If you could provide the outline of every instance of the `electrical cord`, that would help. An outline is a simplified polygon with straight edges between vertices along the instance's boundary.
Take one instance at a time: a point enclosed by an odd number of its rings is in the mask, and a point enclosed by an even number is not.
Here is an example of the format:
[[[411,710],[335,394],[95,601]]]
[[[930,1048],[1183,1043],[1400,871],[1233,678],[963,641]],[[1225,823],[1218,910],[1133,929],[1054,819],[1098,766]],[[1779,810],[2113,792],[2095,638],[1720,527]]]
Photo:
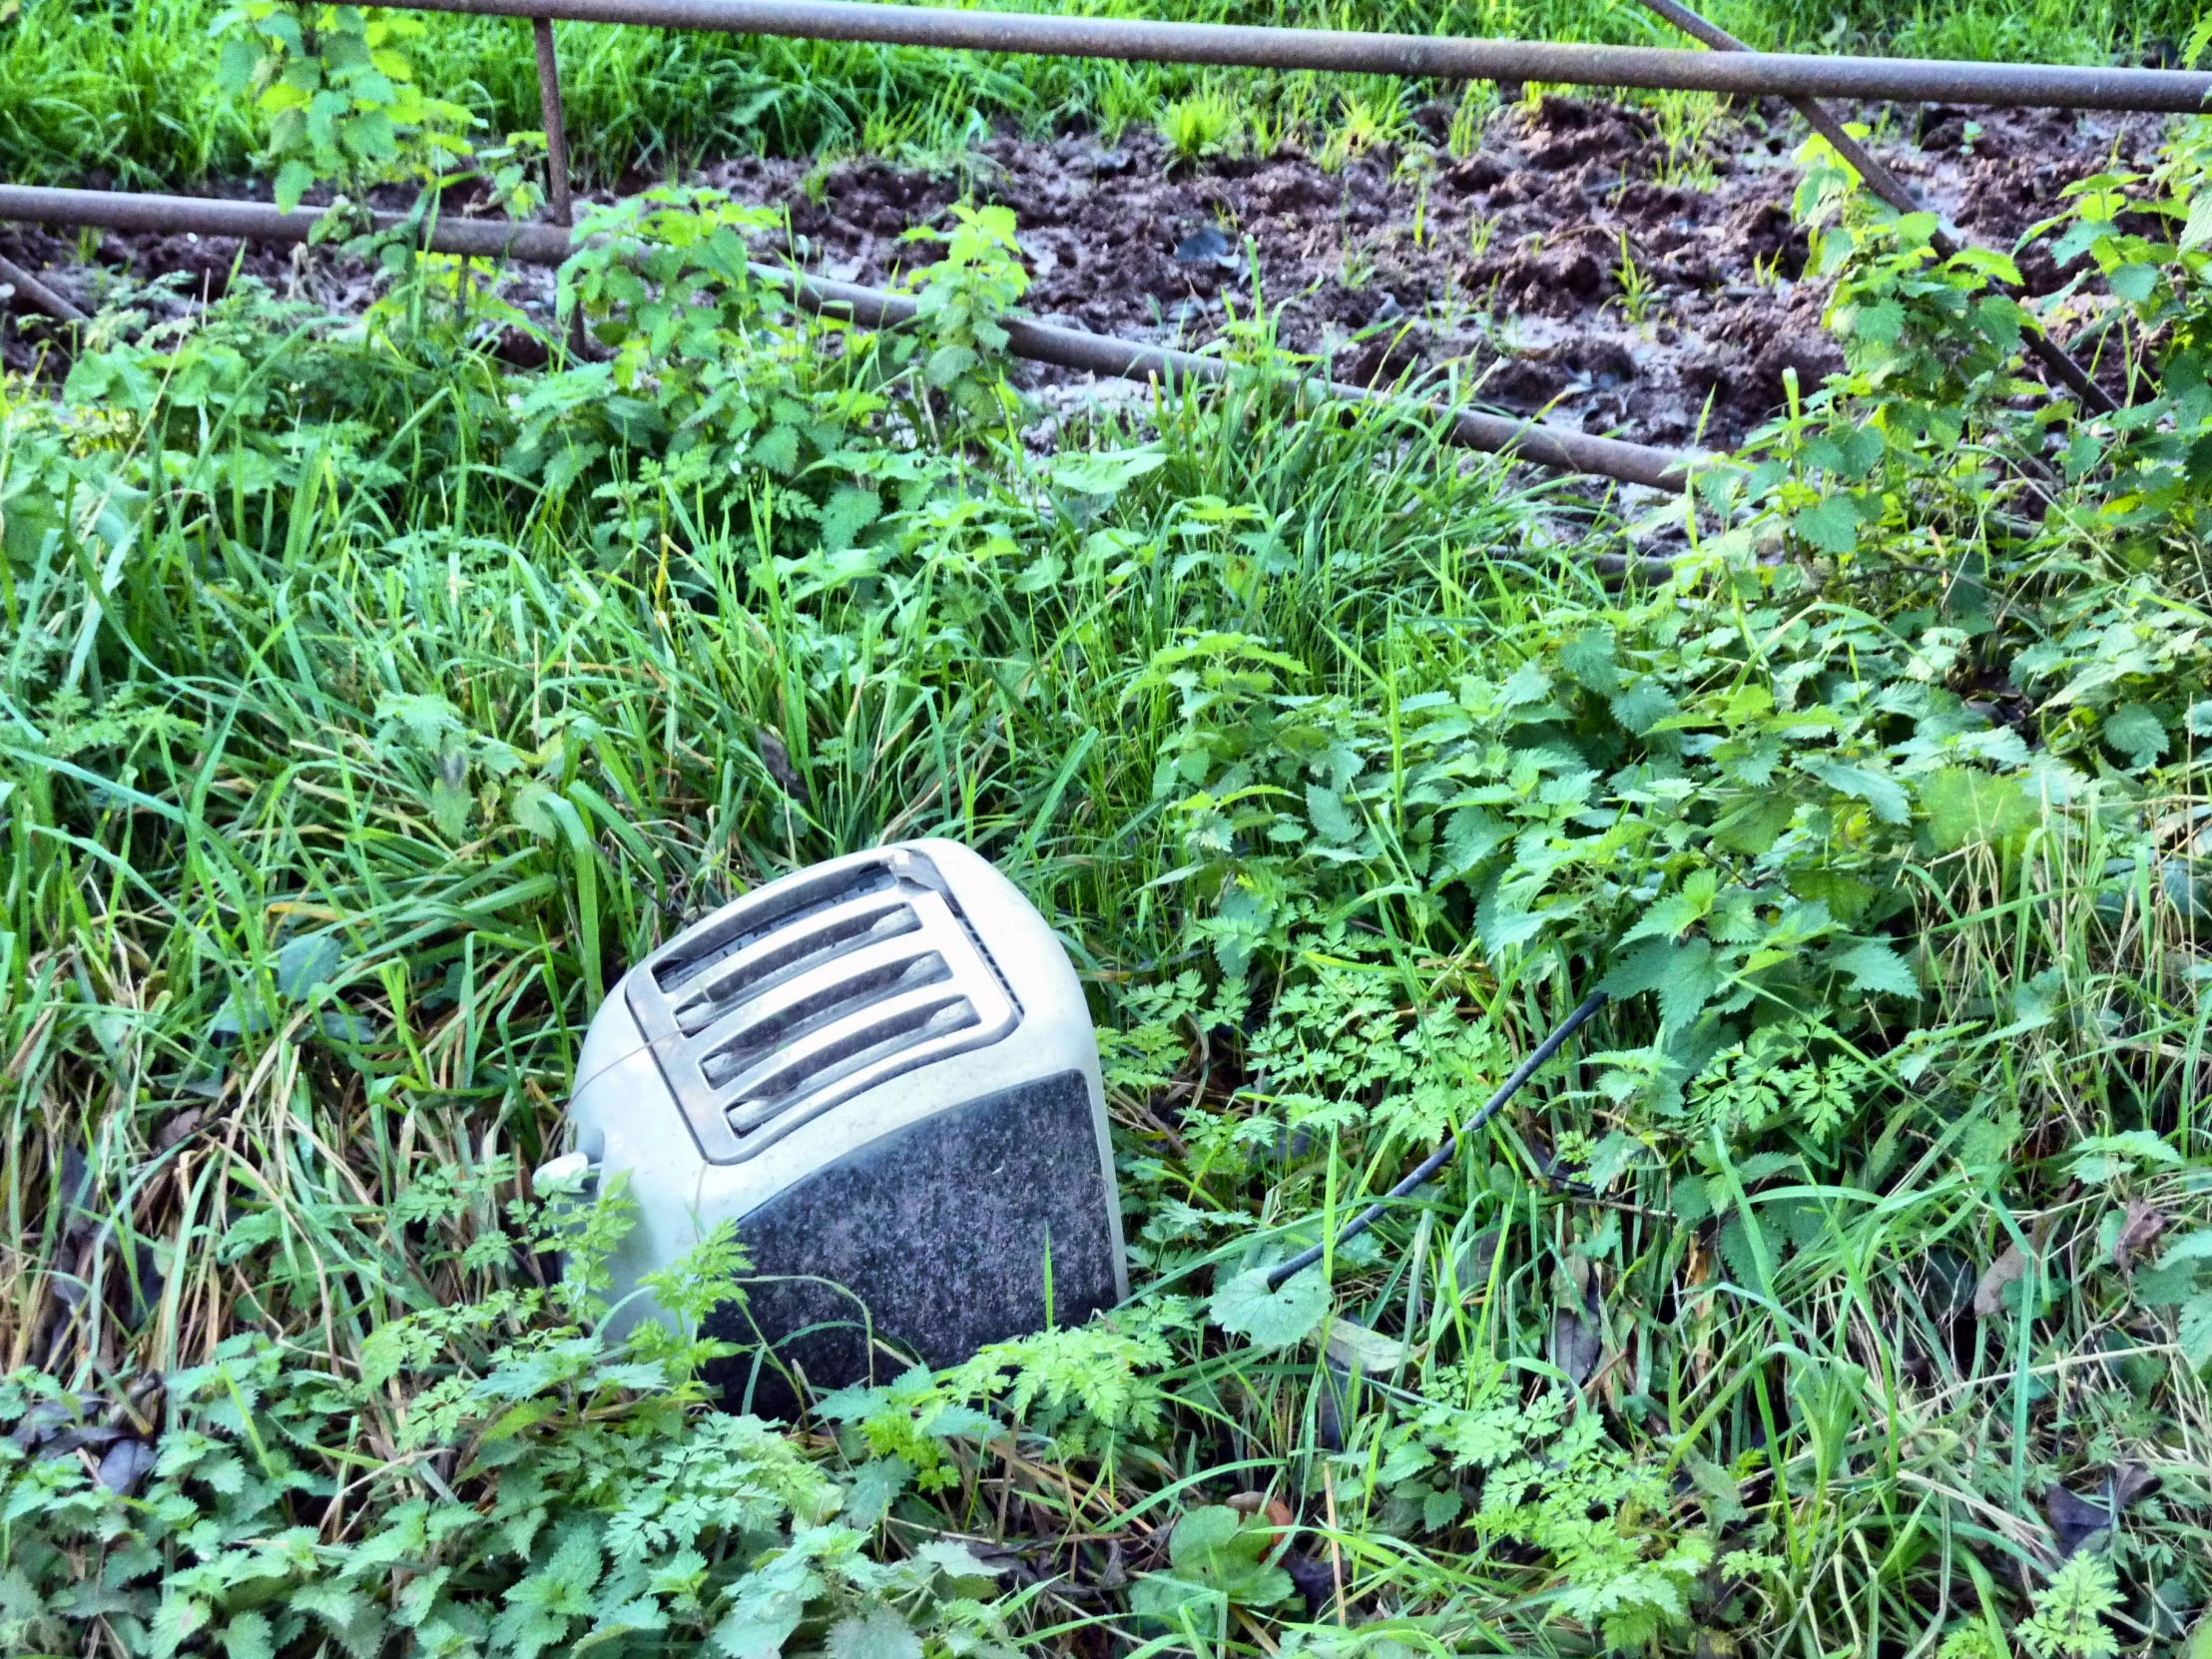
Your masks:
[[[1447,1136],[1420,1165],[1339,1233],[1332,1244],[1340,1246],[1365,1231],[1385,1214],[1390,1203],[1408,1196],[1451,1160],[1463,1140],[1486,1124],[1581,1025],[1610,1001],[1609,993],[1599,989],[1583,1001],[1504,1081],[1495,1093],[1460,1129]],[[1332,1242],[1326,1241],[1303,1250],[1270,1272],[1266,1285],[1271,1292],[1303,1270],[1320,1261]]]

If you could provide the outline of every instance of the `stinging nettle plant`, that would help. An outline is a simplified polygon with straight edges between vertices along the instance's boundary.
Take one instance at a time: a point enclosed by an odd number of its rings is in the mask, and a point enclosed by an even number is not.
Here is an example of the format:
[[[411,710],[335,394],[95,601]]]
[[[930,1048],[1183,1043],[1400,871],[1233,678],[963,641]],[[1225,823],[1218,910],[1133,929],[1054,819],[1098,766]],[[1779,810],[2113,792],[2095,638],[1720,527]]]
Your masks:
[[[424,34],[423,21],[406,13],[304,0],[246,0],[219,15],[213,28],[223,39],[219,80],[226,93],[250,99],[268,123],[264,165],[274,166],[276,203],[288,211],[316,184],[336,184],[357,205],[375,183],[406,180],[429,186],[473,153],[465,136],[473,121],[465,107],[425,94],[403,46]]]

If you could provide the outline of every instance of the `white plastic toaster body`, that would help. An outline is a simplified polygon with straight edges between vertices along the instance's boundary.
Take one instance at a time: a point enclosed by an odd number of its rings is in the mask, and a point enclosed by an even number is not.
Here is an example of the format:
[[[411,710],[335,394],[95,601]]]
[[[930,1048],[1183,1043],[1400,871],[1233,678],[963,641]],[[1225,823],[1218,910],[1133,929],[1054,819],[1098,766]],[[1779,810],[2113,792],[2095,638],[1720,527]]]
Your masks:
[[[717,1223],[734,1220],[753,1267],[745,1304],[719,1309],[707,1329],[750,1350],[716,1377],[732,1406],[787,1414],[805,1393],[895,1373],[909,1354],[936,1368],[959,1362],[984,1344],[1082,1319],[1127,1297],[1126,1266],[1095,1038],[1080,985],[1056,936],[1015,887],[968,847],[931,838],[823,862],[755,890],[694,925],[631,969],[595,1017],[582,1050],[571,1104],[572,1144],[603,1183],[623,1173],[638,1217],[613,1261],[616,1330],[657,1312],[639,1281],[675,1261]]]

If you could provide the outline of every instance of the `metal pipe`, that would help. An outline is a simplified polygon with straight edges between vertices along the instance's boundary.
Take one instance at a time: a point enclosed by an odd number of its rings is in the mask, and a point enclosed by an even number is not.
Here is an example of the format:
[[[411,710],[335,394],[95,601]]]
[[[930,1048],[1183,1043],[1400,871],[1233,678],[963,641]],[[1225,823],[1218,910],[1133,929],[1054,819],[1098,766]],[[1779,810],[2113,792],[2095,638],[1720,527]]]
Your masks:
[[[1817,100],[1807,96],[1793,96],[1788,102],[1856,171],[1874,193],[1901,214],[1925,211],[1910,188]],[[2117,402],[2088,376],[2057,343],[2038,330],[2025,333],[2024,345],[2049,371],[2089,407],[2107,413],[2117,410]],[[1642,0],[1649,9],[1719,52],[1748,53],[1747,44],[1675,0]],[[1947,259],[1958,251],[1958,244],[1939,228],[1932,240],[1938,256]]]
[[[1013,53],[1474,80],[1696,90],[1734,94],[2195,113],[2212,93],[2212,74],[2194,71],[2032,65],[1743,52],[1722,54],[1672,49],[1093,18],[817,0],[398,0],[409,9],[492,16],[547,16],[569,21]]]
[[[1338,1233],[1334,1240],[1308,1247],[1270,1271],[1265,1284],[1273,1292],[1298,1273],[1322,1260],[1325,1255],[1366,1231],[1386,1214],[1390,1203],[1413,1194],[1452,1159],[1461,1144],[1489,1121],[1580,1026],[1610,1002],[1610,993],[1602,989],[1592,993],[1518,1065],[1480,1109],[1444,1139],[1421,1164]]]
[[[0,256],[0,281],[13,287],[17,296],[26,304],[63,323],[82,323],[88,320],[87,313],[26,270]]]
[[[0,185],[0,220],[78,226],[162,235],[186,233],[284,244],[305,243],[324,211],[317,209],[281,210],[270,204],[238,200]],[[436,221],[429,244],[430,251],[482,258],[510,258],[527,264],[558,265],[574,250],[568,230],[544,225],[443,218]],[[376,231],[388,232],[406,223],[400,215],[372,215]]]
[[[1501,453],[1563,471],[1586,473],[1675,492],[1685,488],[1697,456],[1434,403],[1314,377],[1301,381],[1301,388],[1325,400],[1386,404],[1419,418],[1449,417],[1451,441],[1478,452]],[[0,220],[171,234],[183,232],[278,243],[307,242],[321,210],[283,210],[262,203],[0,185]],[[1028,359],[1109,376],[1225,380],[1234,370],[1222,360],[1175,348],[1138,343],[1021,318],[1006,320],[1010,351]],[[433,223],[424,245],[431,252],[557,267],[575,251],[570,232],[550,226],[442,218]],[[790,290],[795,302],[810,309],[836,311],[869,328],[896,327],[912,319],[917,306],[911,297],[755,265],[756,276]],[[407,223],[398,215],[375,215],[375,230],[389,232]]]
[[[531,18],[547,154],[548,192],[548,216],[552,224],[565,227],[573,224],[569,150],[566,139],[562,97],[551,17],[541,16]]]

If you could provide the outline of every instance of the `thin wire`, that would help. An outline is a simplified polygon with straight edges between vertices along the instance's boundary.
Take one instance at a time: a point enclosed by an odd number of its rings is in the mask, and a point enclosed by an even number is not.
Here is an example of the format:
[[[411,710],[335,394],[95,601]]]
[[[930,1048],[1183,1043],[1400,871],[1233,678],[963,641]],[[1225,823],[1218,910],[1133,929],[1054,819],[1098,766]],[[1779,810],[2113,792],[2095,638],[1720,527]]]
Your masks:
[[[1603,990],[1593,992],[1509,1075],[1494,1094],[1459,1130],[1447,1136],[1419,1166],[1331,1240],[1308,1248],[1272,1270],[1266,1283],[1271,1292],[1295,1275],[1318,1262],[1332,1245],[1340,1246],[1368,1229],[1385,1214],[1390,1204],[1413,1193],[1451,1159],[1462,1141],[1487,1123],[1580,1026],[1607,1004],[1610,994]]]

